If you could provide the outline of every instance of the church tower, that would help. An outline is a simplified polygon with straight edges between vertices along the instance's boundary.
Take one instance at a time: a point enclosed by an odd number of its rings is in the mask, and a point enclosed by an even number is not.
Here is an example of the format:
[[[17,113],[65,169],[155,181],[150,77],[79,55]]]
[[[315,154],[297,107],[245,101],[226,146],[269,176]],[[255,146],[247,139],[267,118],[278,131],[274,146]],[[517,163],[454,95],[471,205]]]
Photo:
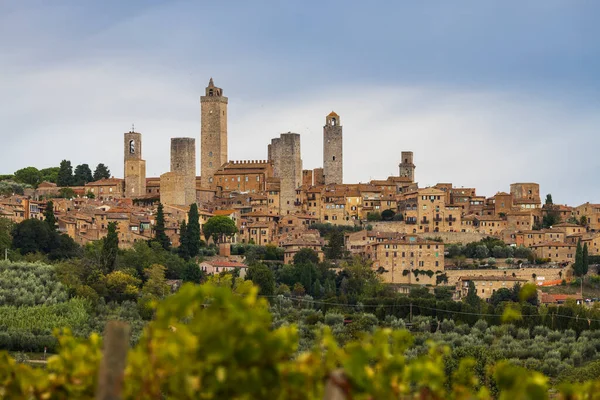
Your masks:
[[[227,142],[227,110],[228,98],[223,96],[223,90],[215,86],[212,77],[205,91],[205,96],[201,96],[201,185],[207,188],[214,187],[213,178],[216,171],[224,164],[228,161]]]
[[[125,190],[125,197],[132,198],[142,196],[146,194],[146,161],[142,159],[142,142],[141,133],[135,132],[133,126],[132,127],[131,131],[124,134],[124,168]]]
[[[409,178],[411,182],[414,182],[414,171],[416,167],[413,162],[413,152],[408,151],[406,152],[401,152],[401,162],[399,165],[399,177],[405,177]]]
[[[323,151],[323,172],[326,185],[331,184],[343,184],[343,144],[342,127],[340,122],[340,118],[333,110],[326,118],[326,123],[323,130],[324,134]]]

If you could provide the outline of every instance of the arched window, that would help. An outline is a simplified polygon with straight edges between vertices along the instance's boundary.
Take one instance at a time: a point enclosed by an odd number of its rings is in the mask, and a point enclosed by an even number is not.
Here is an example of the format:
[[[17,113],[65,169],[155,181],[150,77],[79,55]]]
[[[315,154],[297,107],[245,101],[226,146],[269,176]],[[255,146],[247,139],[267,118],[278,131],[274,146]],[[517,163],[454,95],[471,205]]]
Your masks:
[[[210,89],[209,92],[209,96],[213,96],[213,89]]]
[[[334,126],[336,125],[336,118],[332,118],[331,121],[331,125]]]
[[[130,140],[129,143],[129,148],[130,154],[135,154],[135,142],[134,140]]]
[[[336,158],[334,155],[332,158],[332,161],[335,161],[336,159]]]

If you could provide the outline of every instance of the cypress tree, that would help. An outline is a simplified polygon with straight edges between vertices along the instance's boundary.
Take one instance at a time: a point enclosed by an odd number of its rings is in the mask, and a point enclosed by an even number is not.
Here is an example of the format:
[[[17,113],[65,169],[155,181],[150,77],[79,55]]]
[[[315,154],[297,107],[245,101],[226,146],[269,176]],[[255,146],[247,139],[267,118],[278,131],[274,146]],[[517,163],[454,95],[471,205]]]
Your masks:
[[[575,258],[575,262],[573,267],[574,271],[575,276],[582,276],[583,274],[584,267],[583,266],[583,249],[581,245],[581,241],[579,240],[577,245]]]
[[[64,187],[71,186],[74,180],[73,175],[73,169],[70,161],[66,160],[62,160],[60,164],[57,180],[57,185],[60,187]]]
[[[49,226],[52,231],[56,231],[56,218],[54,214],[53,203],[52,201],[48,201],[46,205],[46,210],[45,208],[44,215],[45,221]]]
[[[170,250],[170,241],[168,237],[165,232],[165,223],[163,207],[162,203],[159,203],[156,217],[155,232],[155,240],[166,250]]]
[[[583,247],[582,256],[582,275],[583,275],[587,274],[589,266],[589,261],[588,246],[586,242]]]
[[[115,222],[110,222],[108,225],[108,231],[107,236],[103,238],[102,243],[102,248],[101,257],[105,273],[109,273],[113,271],[116,265],[116,259],[117,257],[119,240],[117,231],[117,227]]]
[[[188,252],[190,257],[195,257],[199,254],[200,248],[200,233],[199,214],[197,204],[193,203],[190,207],[188,215],[187,236],[187,240]]]
[[[178,251],[180,256],[186,260],[190,258],[188,238],[188,229],[185,221],[182,221],[180,225],[180,245]]]

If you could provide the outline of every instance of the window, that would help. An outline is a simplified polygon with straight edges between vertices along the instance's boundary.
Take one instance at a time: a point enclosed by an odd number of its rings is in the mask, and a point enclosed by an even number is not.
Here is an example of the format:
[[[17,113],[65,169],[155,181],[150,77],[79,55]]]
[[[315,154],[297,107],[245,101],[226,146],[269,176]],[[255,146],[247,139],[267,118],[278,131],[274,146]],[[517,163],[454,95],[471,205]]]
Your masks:
[[[212,157],[213,156],[213,152],[211,150],[209,153],[209,157]]]

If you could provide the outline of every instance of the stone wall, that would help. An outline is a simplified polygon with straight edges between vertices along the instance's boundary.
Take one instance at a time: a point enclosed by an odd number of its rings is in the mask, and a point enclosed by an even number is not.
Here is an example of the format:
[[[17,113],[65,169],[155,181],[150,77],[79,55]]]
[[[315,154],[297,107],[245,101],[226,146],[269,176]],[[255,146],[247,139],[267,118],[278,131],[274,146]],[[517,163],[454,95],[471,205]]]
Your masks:
[[[564,268],[552,268],[535,267],[531,268],[521,268],[499,269],[484,269],[462,270],[445,270],[444,272],[448,278],[448,285],[455,286],[460,276],[483,276],[487,277],[494,276],[507,276],[512,277],[513,273],[516,278],[526,279],[530,283],[539,283],[549,281],[554,281],[564,279],[569,280],[572,276],[572,270],[570,267]],[[535,279],[533,276],[535,273]]]
[[[415,166],[413,162],[413,152],[408,151],[404,152],[401,152],[401,162],[399,166],[399,177],[408,177],[412,181],[414,181],[414,174]]]

